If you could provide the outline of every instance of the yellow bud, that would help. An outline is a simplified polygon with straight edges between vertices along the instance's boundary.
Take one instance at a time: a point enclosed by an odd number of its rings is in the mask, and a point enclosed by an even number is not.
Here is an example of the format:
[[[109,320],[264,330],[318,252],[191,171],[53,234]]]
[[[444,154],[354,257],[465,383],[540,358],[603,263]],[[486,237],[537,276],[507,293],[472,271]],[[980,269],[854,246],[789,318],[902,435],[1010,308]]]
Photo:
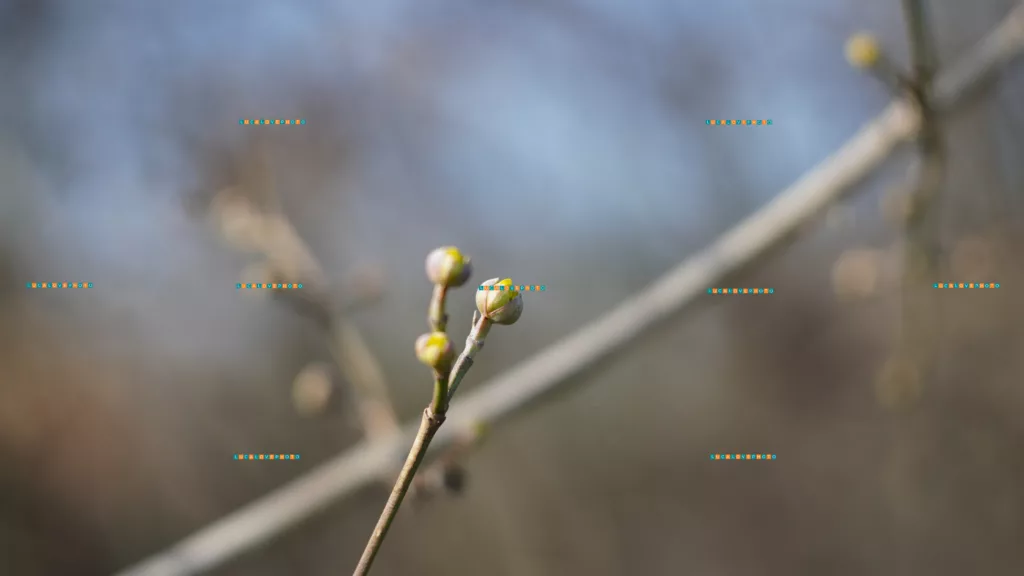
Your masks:
[[[478,291],[476,297],[476,303],[479,313],[495,324],[509,325],[515,323],[521,315],[523,310],[523,299],[518,290],[514,289],[511,279],[507,278],[499,281],[497,277],[484,282],[481,286],[486,288]]]
[[[881,48],[876,38],[870,34],[864,33],[859,33],[852,36],[847,42],[845,52],[847,61],[853,66],[859,68],[864,69],[872,67],[877,64],[881,56]]]
[[[455,351],[446,333],[440,332],[433,332],[422,335],[416,340],[415,347],[416,355],[419,361],[430,367],[442,372],[446,371],[450,368],[455,356]]]
[[[431,283],[447,287],[459,287],[467,281],[471,273],[470,257],[464,256],[456,247],[448,246],[435,249],[428,256],[426,260],[426,274]]]

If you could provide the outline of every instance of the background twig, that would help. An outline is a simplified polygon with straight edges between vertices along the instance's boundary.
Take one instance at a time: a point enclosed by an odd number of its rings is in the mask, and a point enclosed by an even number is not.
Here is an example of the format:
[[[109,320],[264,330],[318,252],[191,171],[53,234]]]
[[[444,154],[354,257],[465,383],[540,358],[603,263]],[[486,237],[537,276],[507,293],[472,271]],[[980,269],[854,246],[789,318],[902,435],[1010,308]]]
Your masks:
[[[233,243],[264,256],[271,282],[302,282],[303,290],[275,292],[275,297],[287,302],[300,313],[313,318],[325,332],[331,353],[343,377],[351,385],[352,395],[364,434],[371,440],[394,434],[400,425],[388,393],[388,386],[380,363],[367,345],[358,327],[347,318],[347,314],[379,297],[381,286],[355,286],[355,296],[339,304],[334,302],[322,267],[289,221],[281,214],[263,212],[228,189],[219,193],[213,204],[219,218],[231,222],[227,227],[234,230]],[[393,470],[381,474],[389,484],[392,480]]]
[[[883,386],[896,389],[918,390],[927,381],[937,359],[937,340],[940,311],[929,286],[937,280],[941,255],[938,231],[939,201],[946,165],[938,114],[933,102],[935,66],[935,48],[929,29],[925,0],[902,0],[911,58],[910,92],[920,116],[920,129],[916,137],[920,158],[920,168],[910,196],[905,223],[905,241],[906,249],[902,287],[902,320],[897,348],[882,377],[889,380]]]

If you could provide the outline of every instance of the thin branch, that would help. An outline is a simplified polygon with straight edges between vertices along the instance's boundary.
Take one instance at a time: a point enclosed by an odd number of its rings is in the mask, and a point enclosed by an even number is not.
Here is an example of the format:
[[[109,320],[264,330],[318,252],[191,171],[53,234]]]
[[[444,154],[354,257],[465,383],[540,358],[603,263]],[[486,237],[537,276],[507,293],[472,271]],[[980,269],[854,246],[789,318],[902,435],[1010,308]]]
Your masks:
[[[935,71],[936,51],[929,27],[925,4],[925,0],[902,0],[902,5],[910,49],[912,73],[912,81],[925,92],[930,89]]]
[[[446,332],[448,316],[446,312],[446,303],[448,288],[446,285],[436,284],[434,288],[428,311],[428,322],[432,331],[439,332]]]
[[[934,205],[942,180],[945,160],[940,126],[932,95],[934,87],[935,48],[929,30],[924,0],[903,0],[903,4],[912,60],[911,93],[921,118],[921,126],[917,137],[922,163],[919,183],[916,189],[908,224],[908,234],[918,235],[935,211]]]
[[[699,298],[723,276],[748,263],[820,213],[886,159],[892,150],[915,133],[917,125],[913,107],[899,100],[854,135],[850,141],[756,213],[747,218],[710,245],[597,320],[467,394],[453,406],[446,426],[434,436],[431,448],[442,451],[482,424],[506,419],[561,388],[573,376],[632,341],[637,336]],[[120,572],[118,576],[185,576],[205,571],[261,544],[321,511],[326,506],[378,480],[382,470],[390,469],[415,437],[417,430],[403,429],[403,433],[356,445],[303,476],[224,517],[153,557]],[[939,110],[951,108],[962,94],[1024,50],[1024,7],[1019,7],[966,58],[936,78],[934,101]]]
[[[449,385],[446,396],[445,401],[450,403],[459,386],[473,364],[475,356],[483,347],[487,336],[492,326],[491,322],[474,310],[470,332],[467,337],[465,347],[456,360],[450,372]],[[465,452],[464,447],[465,442],[461,442],[446,451],[442,457],[424,472],[425,477],[415,485],[418,496],[429,496],[428,490],[432,485],[436,486],[438,482],[430,482],[435,478],[443,479],[458,471],[459,466],[456,460],[458,455]]]
[[[448,379],[446,373],[435,373],[434,394],[431,406],[424,410],[419,428],[393,489],[352,576],[365,576],[369,571],[375,558],[381,547],[400,506],[411,486],[417,470],[424,459],[431,441],[444,422],[448,403],[447,398]]]
[[[474,311],[471,330],[467,337],[465,347],[455,363],[451,371],[450,384],[447,395],[448,401],[451,401],[461,382],[472,366],[475,356],[482,348],[486,337],[492,325],[490,321],[478,312]]]
[[[400,425],[392,402],[388,393],[388,386],[381,365],[366,343],[361,333],[353,323],[343,318],[335,317],[332,332],[333,354],[343,375],[351,385],[366,437],[372,439],[388,437],[400,430]]]
[[[447,324],[446,300],[449,278],[438,279],[429,307],[428,319],[432,332],[416,342],[419,356],[421,343],[423,347],[421,360],[433,366],[434,378],[433,397],[430,405],[424,411],[421,423],[403,467],[375,528],[366,546],[353,576],[364,576],[368,573],[404,498],[409,492],[419,465],[424,459],[431,441],[444,422],[450,399],[454,390],[449,390],[450,375],[454,374],[459,380],[468,372],[472,357],[482,346],[490,323],[479,314],[474,314],[474,324],[464,350],[456,363],[452,365],[450,340],[444,332]],[[448,356],[431,355],[431,341],[440,331]],[[434,251],[428,258],[428,269],[432,269],[434,256],[445,252]]]
[[[349,383],[364,434],[372,440],[394,434],[401,428],[388,393],[388,387],[380,363],[367,345],[358,327],[347,318],[347,313],[357,306],[373,300],[375,290],[360,290],[356,297],[339,306],[332,302],[323,268],[289,220],[281,214],[264,212],[240,198],[231,196],[231,190],[224,190],[214,199],[215,212],[219,206],[221,219],[228,219],[233,231],[232,242],[248,250],[262,254],[267,261],[276,282],[304,282],[304,290],[275,293],[275,297],[286,301],[301,314],[311,317],[326,331],[331,353],[342,375]],[[277,196],[270,194],[267,201],[272,204]],[[390,483],[390,472],[382,475]]]
[[[911,95],[920,116],[920,129],[916,137],[920,156],[920,170],[910,198],[905,225],[906,251],[902,291],[902,316],[901,337],[892,362],[885,373],[905,377],[926,379],[936,359],[939,311],[932,294],[925,292],[936,279],[941,251],[938,244],[939,196],[945,179],[946,161],[939,118],[933,100],[936,49],[930,33],[925,0],[902,0],[911,57]],[[907,364],[908,370],[893,370],[901,364]],[[885,382],[885,386],[901,386],[899,382]]]
[[[465,347],[456,360],[450,372],[449,385],[444,399],[445,403],[450,403],[458,387],[472,366],[476,355],[484,345],[486,337],[493,323],[474,310],[470,333],[467,337]],[[458,464],[455,460],[457,450],[450,450],[424,473],[429,477],[439,477],[444,478],[458,469]],[[414,486],[418,496],[429,496],[424,490],[430,485],[428,477]],[[444,309],[442,305],[441,310],[443,318]]]
[[[479,426],[472,433],[463,435],[455,440],[436,457],[435,462],[425,470],[421,470],[417,476],[414,485],[417,495],[426,499],[442,489],[455,494],[462,492],[465,482],[466,472],[460,463],[469,453],[473,449],[481,444],[486,434],[486,426]]]

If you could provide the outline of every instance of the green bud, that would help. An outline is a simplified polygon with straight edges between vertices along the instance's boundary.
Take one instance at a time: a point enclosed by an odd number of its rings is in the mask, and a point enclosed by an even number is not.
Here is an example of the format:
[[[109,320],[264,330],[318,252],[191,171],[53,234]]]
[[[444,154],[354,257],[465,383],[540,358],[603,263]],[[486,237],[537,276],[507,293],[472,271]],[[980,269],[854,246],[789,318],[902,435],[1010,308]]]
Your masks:
[[[509,325],[515,323],[521,315],[523,310],[523,299],[518,290],[514,289],[511,279],[503,279],[493,278],[481,284],[481,286],[488,287],[495,286],[494,290],[488,289],[478,290],[476,296],[476,303],[479,313],[495,324]]]
[[[469,257],[465,256],[455,247],[448,246],[435,249],[428,256],[426,260],[426,274],[431,283],[447,287],[458,287],[464,284],[469,279],[472,269]]]
[[[416,355],[419,361],[430,367],[442,372],[448,371],[455,357],[455,351],[446,333],[442,332],[434,332],[422,335],[416,340],[415,347]]]

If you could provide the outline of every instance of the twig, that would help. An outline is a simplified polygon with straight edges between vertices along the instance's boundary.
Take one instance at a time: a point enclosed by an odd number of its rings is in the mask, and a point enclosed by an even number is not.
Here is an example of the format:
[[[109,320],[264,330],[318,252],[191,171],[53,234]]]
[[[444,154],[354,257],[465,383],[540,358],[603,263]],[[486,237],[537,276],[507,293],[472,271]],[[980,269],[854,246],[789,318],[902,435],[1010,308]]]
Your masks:
[[[485,317],[475,311],[473,317],[471,330],[466,340],[466,344],[462,352],[456,361],[451,372],[451,379],[447,397],[450,402],[466,374],[473,364],[475,356],[484,345],[485,339],[492,325]]]
[[[435,462],[417,475],[414,485],[418,496],[425,497],[431,496],[436,492],[443,489],[455,494],[461,493],[465,483],[466,472],[460,462],[470,451],[481,444],[485,435],[486,426],[480,425],[470,434],[466,434],[455,440],[437,457]]]
[[[333,348],[332,352],[342,373],[352,386],[359,413],[367,439],[383,438],[395,434],[400,428],[397,416],[389,396],[387,383],[380,365],[356,326],[342,317],[335,316],[333,323],[332,338]]]
[[[476,355],[482,348],[492,323],[474,310],[470,333],[467,337],[465,347],[456,360],[452,370],[445,402],[451,402],[458,387],[472,366]],[[445,477],[454,472],[458,466],[457,457],[461,450],[451,450],[425,473],[429,475]],[[427,481],[418,483],[415,487],[419,490],[427,488]]]
[[[476,311],[474,311],[470,332],[467,337],[465,346],[462,352],[456,360],[451,372],[450,382],[447,394],[447,401],[451,402],[459,386],[473,364],[475,356],[483,347],[487,336],[492,326],[491,322]],[[428,472],[435,475],[439,475],[443,478],[454,471],[458,465],[456,458],[463,450],[457,450],[463,443],[454,446],[455,450],[450,451],[436,464]]]
[[[428,311],[428,323],[433,331],[438,332],[446,332],[448,316],[445,310],[447,296],[448,286],[440,284],[436,284],[434,288]]]
[[[453,366],[454,353],[445,329],[447,319],[446,298],[448,289],[466,282],[470,274],[469,260],[454,247],[442,247],[431,252],[427,259],[427,274],[435,286],[428,313],[428,321],[431,327],[431,332],[420,337],[416,343],[417,355],[421,361],[431,366],[434,376],[433,396],[431,403],[424,411],[420,426],[394,487],[366,546],[353,576],[365,576],[369,571],[403,500],[412,486],[417,469],[425,457],[431,441],[444,422],[450,399],[449,384],[453,374],[460,379],[465,376],[469,366],[465,365],[464,358],[471,358],[482,345],[490,321],[485,320],[475,321],[465,349],[460,355],[458,364]]]
[[[911,94],[920,116],[920,129],[916,139],[919,147],[922,163],[922,168],[908,219],[908,235],[913,236],[917,244],[927,244],[930,240],[924,235],[929,232],[925,225],[934,212],[934,204],[941,184],[945,158],[937,112],[932,100],[934,73],[934,47],[929,33],[923,0],[902,0],[904,8],[912,61]],[[929,265],[933,264],[933,250],[921,249]]]
[[[916,137],[920,156],[920,170],[910,198],[905,224],[906,250],[902,291],[902,318],[901,337],[893,362],[908,363],[911,370],[888,370],[889,374],[926,380],[936,358],[937,334],[935,323],[940,319],[932,293],[924,293],[935,279],[941,251],[938,247],[939,195],[943,184],[946,162],[938,116],[933,100],[935,65],[935,47],[930,33],[924,0],[902,0],[911,58],[910,94],[920,116],[920,129]],[[899,382],[886,382],[885,386],[900,386]]]
[[[842,196],[844,192],[887,158],[892,150],[916,131],[914,111],[900,100],[859,131],[849,142],[762,208],[713,243],[595,321],[463,396],[451,410],[446,426],[435,435],[431,447],[443,451],[479,425],[506,419],[564,385],[570,378],[632,341],[635,337],[702,296],[706,288],[776,244]],[[361,442],[299,478],[211,524],[168,549],[120,572],[118,576],[185,576],[202,572],[257,546],[322,510],[327,504],[350,495],[378,479],[382,470],[387,470],[416,436],[416,430],[408,430],[373,442]],[[966,58],[935,79],[935,104],[940,110],[952,106],[963,93],[1024,50],[1024,8],[1019,7]]]
[[[426,454],[431,441],[444,422],[448,404],[447,400],[448,376],[442,372],[435,372],[434,393],[432,403],[423,413],[418,431],[393,489],[352,576],[365,576],[369,571],[403,500],[408,492],[418,469]]]
[[[355,307],[372,300],[373,294],[362,292],[339,308],[331,301],[323,268],[287,218],[280,214],[263,212],[240,198],[230,198],[231,190],[224,190],[215,199],[215,205],[233,209],[231,214],[220,216],[232,218],[236,227],[244,227],[246,233],[242,234],[243,248],[261,253],[266,259],[277,282],[302,282],[306,285],[302,291],[275,293],[277,297],[287,300],[298,312],[314,318],[327,333],[330,351],[342,375],[349,382],[363,431],[368,438],[375,439],[396,433],[401,427],[388,394],[388,387],[380,363],[367,345],[357,326],[345,317]],[[267,202],[273,204],[276,196],[271,194]],[[383,476],[390,484],[390,472]]]
[[[360,330],[332,305],[322,288],[326,283],[323,268],[294,228],[283,216],[270,216],[275,233],[271,245],[274,249],[266,254],[272,262],[289,261],[298,262],[314,280],[313,287],[321,290],[321,298],[317,299],[317,303],[327,317],[331,352],[344,378],[349,382],[365,435],[370,439],[383,437],[394,433],[400,429],[400,424],[388,393],[388,387],[381,365],[366,343]],[[390,473],[383,473],[386,479]]]
[[[425,456],[427,448],[444,420],[444,416],[433,415],[428,408],[423,414],[419,430],[416,435],[411,449],[381,516],[352,576],[366,576],[380,548],[401,503],[409,489],[417,469]]]

